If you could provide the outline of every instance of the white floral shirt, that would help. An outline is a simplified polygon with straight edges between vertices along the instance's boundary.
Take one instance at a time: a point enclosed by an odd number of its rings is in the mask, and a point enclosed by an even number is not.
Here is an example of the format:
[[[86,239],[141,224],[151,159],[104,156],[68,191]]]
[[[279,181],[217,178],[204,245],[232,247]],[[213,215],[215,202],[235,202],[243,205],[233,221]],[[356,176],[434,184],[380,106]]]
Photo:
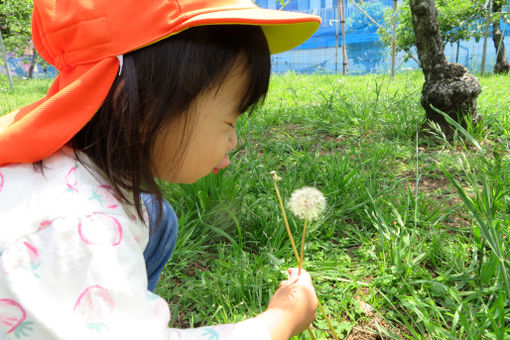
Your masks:
[[[112,192],[111,187],[101,180],[100,171],[91,174],[82,164],[78,163],[70,149],[64,148],[45,160],[43,172],[35,171],[32,164],[19,164],[0,167],[0,339],[72,340],[121,339],[153,340],[174,339],[200,339],[209,340],[232,339],[269,339],[268,333],[257,320],[251,319],[235,324],[181,330],[168,328],[170,317],[169,307],[165,300],[147,290],[147,277],[143,253],[148,241],[148,229],[144,221],[140,221],[132,208],[122,206]]]

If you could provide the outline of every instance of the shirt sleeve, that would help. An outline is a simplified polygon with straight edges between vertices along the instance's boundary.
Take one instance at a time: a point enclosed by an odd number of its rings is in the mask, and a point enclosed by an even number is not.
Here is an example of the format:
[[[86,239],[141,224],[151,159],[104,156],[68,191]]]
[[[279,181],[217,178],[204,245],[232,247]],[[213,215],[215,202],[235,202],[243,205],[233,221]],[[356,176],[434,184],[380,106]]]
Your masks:
[[[216,340],[224,339],[235,340],[270,340],[270,335],[265,329],[263,324],[258,319],[248,319],[248,320],[234,324],[212,326],[193,329],[186,329],[182,330],[174,329],[169,329],[169,339],[174,340],[189,340],[193,339]]]
[[[168,329],[170,318],[169,307],[165,300],[147,290],[147,277],[143,255],[143,250],[137,240],[140,227],[129,218],[121,214],[111,215],[101,212],[96,212],[74,217],[60,217],[50,221],[38,231],[20,238],[10,244],[0,256],[0,339],[74,340],[125,339],[176,340],[199,339],[209,340],[244,339],[270,340],[269,334],[258,320],[252,319],[235,324],[187,329]]]

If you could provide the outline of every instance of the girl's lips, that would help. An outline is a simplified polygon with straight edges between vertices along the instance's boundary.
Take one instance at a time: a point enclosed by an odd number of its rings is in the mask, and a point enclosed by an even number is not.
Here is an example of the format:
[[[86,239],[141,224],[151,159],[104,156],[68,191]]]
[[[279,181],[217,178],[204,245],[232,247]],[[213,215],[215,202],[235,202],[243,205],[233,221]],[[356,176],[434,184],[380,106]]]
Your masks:
[[[225,155],[225,156],[212,171],[212,173],[216,175],[219,171],[220,170],[226,168],[231,163],[229,158],[228,155]]]

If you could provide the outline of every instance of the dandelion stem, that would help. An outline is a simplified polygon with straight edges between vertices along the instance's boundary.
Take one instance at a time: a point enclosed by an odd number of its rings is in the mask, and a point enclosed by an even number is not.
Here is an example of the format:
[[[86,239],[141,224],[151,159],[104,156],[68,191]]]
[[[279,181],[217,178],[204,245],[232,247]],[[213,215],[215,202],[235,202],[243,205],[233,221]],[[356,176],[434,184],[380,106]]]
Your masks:
[[[286,215],[283,203],[277,184],[277,180],[275,176],[273,176],[273,181],[275,190],[278,198],[284,221],[285,226],[291,243],[294,254],[298,263],[300,262],[300,260],[298,252],[293,239],[292,235]]]
[[[339,340],[338,336],[335,331],[332,324],[323,307],[319,299],[318,302],[318,306],[321,312],[328,324],[330,330],[335,340]]]
[[[303,264],[304,252],[305,241],[306,231],[308,223],[308,218],[306,218],[304,224],[301,242],[300,255],[299,265],[298,274],[299,276],[301,273],[302,268]]]
[[[274,173],[272,173],[274,186],[277,195],[285,225],[296,259],[300,264],[300,268],[299,272],[300,274],[302,263],[302,259],[301,261],[296,247],[293,238],[286,215],[283,202],[277,185],[278,176]],[[331,332],[335,340],[339,340],[338,336],[335,331],[328,316],[327,315],[319,299],[318,300],[318,305],[321,312],[323,316],[327,322]],[[310,327],[306,328],[313,340],[317,340],[316,339]],[[305,220],[305,225],[303,233],[302,245],[302,249],[304,249],[304,237],[306,229],[306,224],[307,220]]]

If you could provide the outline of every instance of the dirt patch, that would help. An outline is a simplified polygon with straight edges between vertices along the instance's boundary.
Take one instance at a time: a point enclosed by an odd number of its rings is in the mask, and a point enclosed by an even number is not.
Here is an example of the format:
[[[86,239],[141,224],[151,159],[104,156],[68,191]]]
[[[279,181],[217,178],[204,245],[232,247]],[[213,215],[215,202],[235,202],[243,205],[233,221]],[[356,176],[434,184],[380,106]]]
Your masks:
[[[358,289],[358,294],[353,297],[358,303],[362,312],[366,317],[359,321],[358,324],[353,327],[351,333],[344,339],[349,340],[388,340],[392,338],[384,334],[384,329],[385,330],[400,338],[405,339],[405,335],[411,334],[403,327],[399,327],[392,325],[385,321],[377,311],[368,303],[365,300],[371,291],[371,287],[365,286],[360,286]],[[374,277],[368,276],[363,278],[365,282],[372,282],[373,278]]]
[[[351,332],[346,338],[346,340],[380,340],[393,339],[383,333],[383,330],[389,331],[394,335],[403,339],[405,334],[410,334],[407,330],[403,328],[400,329],[391,325],[382,318],[375,310],[372,306],[364,301],[364,292],[360,291],[361,295],[357,295],[353,298],[358,301],[361,311],[369,318],[361,321],[355,326],[353,328]],[[364,289],[367,294],[369,289],[363,286],[362,290]]]
[[[297,125],[287,125],[281,126],[272,129],[272,133],[278,136],[282,134],[290,136],[294,138],[303,138],[303,143],[307,145],[307,152],[315,152],[318,156],[331,155],[336,155],[343,152],[345,150],[350,146],[349,141],[351,137],[345,136],[338,136],[325,132],[317,132],[312,130],[308,130],[301,126]]]
[[[431,203],[439,209],[441,208],[447,208],[447,210],[453,212],[447,219],[443,221],[444,225],[452,227],[457,227],[461,226],[465,227],[469,227],[470,225],[469,215],[466,210],[461,199],[457,193],[454,187],[451,183],[448,178],[439,174],[432,173],[434,174],[423,174],[418,185],[418,189],[420,193],[424,193],[426,197],[436,200],[436,203]],[[414,194],[416,191],[416,181],[414,172],[409,171],[401,175],[406,179],[405,183],[406,189],[409,188]]]
[[[404,334],[408,334],[407,330],[402,329],[398,329],[390,325],[377,314],[376,314],[367,321],[364,321],[353,327],[352,331],[346,338],[346,340],[389,340],[393,338],[385,335],[380,329],[385,329],[389,331],[398,337],[405,339]]]
[[[450,181],[446,177],[438,176],[428,176],[424,175],[420,180],[418,184],[418,190],[426,193],[429,195],[435,195],[439,192],[442,193],[446,192],[449,193],[453,191]],[[413,178],[408,184],[412,191],[415,192],[416,190],[416,182]],[[414,172],[412,175],[410,173],[409,175],[414,176]]]

